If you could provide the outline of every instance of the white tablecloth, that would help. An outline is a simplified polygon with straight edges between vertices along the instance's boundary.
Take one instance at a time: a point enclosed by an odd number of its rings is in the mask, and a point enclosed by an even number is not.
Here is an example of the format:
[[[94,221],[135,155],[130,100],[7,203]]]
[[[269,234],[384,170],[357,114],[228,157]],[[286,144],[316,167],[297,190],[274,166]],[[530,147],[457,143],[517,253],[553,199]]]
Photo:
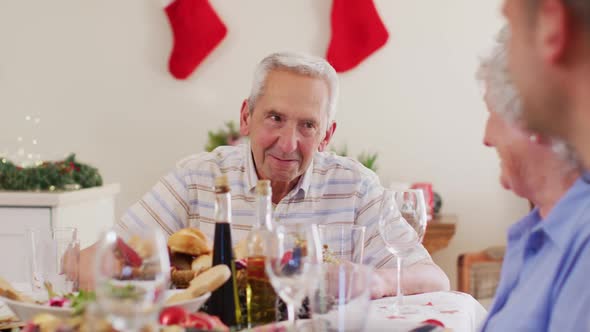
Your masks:
[[[455,332],[471,332],[477,330],[485,318],[487,313],[483,306],[470,295],[465,293],[450,291],[452,292],[437,292],[406,296],[404,300],[405,304],[420,305],[420,313],[400,316],[395,314],[393,308],[396,298],[392,297],[372,301],[371,306],[371,310],[366,331],[408,331],[420,325],[420,323],[428,319],[435,319],[443,323],[447,329],[448,328]]]
[[[471,332],[476,331],[483,321],[487,313],[483,306],[470,295],[463,293],[451,291],[452,292],[437,292],[408,296],[405,297],[405,304],[420,305],[420,314],[415,314],[399,316],[395,314],[392,307],[396,300],[395,296],[372,301],[366,331],[395,331],[406,332],[420,325],[424,321],[428,319],[437,319],[454,332]],[[4,315],[10,314],[10,310],[0,302],[0,317]]]

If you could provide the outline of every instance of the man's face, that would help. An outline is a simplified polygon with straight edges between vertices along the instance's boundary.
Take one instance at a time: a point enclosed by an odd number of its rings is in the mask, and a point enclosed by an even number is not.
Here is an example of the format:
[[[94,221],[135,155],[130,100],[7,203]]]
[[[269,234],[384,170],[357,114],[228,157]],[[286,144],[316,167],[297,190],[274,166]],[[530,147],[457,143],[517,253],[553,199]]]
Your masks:
[[[499,115],[491,110],[493,106],[489,102],[486,95],[486,103],[489,112],[486,124],[484,138],[484,145],[495,148],[499,156],[501,173],[500,176],[500,182],[505,189],[511,190],[520,196],[526,197],[528,190],[527,180],[533,178],[533,174],[526,174],[535,170],[530,167],[535,161],[534,153],[531,142],[525,133],[520,129],[508,123]]]
[[[566,124],[568,112],[561,97],[560,86],[554,71],[557,58],[560,54],[562,45],[554,41],[559,37],[561,32],[555,26],[560,19],[556,9],[544,4],[544,0],[538,0],[536,4],[531,4],[531,0],[505,0],[503,10],[510,26],[511,36],[508,48],[508,59],[511,76],[517,88],[522,99],[523,109],[523,119],[527,127],[536,132],[550,135],[563,136],[567,133]],[[557,6],[561,2],[551,0]]]
[[[322,79],[297,74],[281,70],[270,71],[267,76],[261,96],[257,99],[253,112],[249,112],[247,101],[242,107],[240,126],[242,135],[249,135],[253,156],[259,178],[279,182],[291,183],[297,180],[308,168],[316,151],[322,151],[327,145],[335,129],[335,124],[327,124],[327,109],[329,97],[329,88],[327,83]]]

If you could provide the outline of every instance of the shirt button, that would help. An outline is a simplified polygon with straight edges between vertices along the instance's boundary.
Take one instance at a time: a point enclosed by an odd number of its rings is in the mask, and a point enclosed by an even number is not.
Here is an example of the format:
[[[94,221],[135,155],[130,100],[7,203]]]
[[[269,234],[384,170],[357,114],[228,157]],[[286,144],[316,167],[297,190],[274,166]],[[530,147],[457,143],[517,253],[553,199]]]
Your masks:
[[[529,236],[527,247],[527,251],[528,251],[533,254],[537,253],[542,247],[544,242],[544,234],[542,231],[538,231],[533,233]]]

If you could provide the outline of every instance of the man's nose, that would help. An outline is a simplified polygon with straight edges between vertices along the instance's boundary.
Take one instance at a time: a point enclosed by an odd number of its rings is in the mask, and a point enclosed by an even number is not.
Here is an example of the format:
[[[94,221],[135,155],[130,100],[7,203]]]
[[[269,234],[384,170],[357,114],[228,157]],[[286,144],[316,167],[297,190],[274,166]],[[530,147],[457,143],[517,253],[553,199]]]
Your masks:
[[[278,147],[280,148],[281,152],[287,154],[296,151],[298,143],[298,134],[296,126],[292,125],[287,125],[282,128],[278,141]]]

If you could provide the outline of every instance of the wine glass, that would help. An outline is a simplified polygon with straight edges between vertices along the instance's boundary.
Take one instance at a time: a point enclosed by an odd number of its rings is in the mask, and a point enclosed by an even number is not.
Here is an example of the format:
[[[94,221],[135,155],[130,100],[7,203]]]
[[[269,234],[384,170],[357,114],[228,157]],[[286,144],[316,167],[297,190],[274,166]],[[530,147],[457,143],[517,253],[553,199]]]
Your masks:
[[[123,331],[137,331],[149,323],[156,322],[157,316],[163,304],[165,291],[168,287],[170,266],[165,237],[159,229],[147,229],[133,235],[126,235],[110,229],[103,235],[98,247],[95,260],[96,290],[96,298],[101,310],[116,330]]]
[[[319,247],[319,239],[317,225],[301,224],[290,224],[288,225],[278,225],[267,237],[265,269],[274,289],[287,306],[287,316],[290,327],[295,329],[295,315],[296,311],[308,292],[308,287],[316,277],[318,265],[321,261],[321,251]]]
[[[397,309],[400,313],[405,309],[411,310],[410,306],[403,306],[402,274],[403,258],[407,256],[414,248],[422,242],[426,230],[427,218],[424,196],[421,190],[415,190],[393,191],[385,188],[380,208],[379,229],[379,233],[384,242],[387,249],[397,257]]]

